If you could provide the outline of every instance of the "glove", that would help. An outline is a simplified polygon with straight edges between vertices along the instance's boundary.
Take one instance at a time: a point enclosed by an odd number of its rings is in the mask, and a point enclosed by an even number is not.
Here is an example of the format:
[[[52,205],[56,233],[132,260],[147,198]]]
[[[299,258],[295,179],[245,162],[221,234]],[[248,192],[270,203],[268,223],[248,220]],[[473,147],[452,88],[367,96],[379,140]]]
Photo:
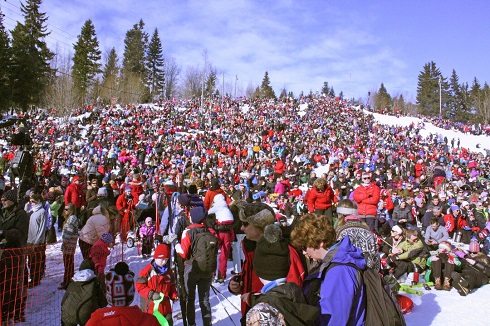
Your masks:
[[[153,292],[151,299],[155,301],[163,298],[164,297],[163,293],[161,293],[155,292],[154,294]]]

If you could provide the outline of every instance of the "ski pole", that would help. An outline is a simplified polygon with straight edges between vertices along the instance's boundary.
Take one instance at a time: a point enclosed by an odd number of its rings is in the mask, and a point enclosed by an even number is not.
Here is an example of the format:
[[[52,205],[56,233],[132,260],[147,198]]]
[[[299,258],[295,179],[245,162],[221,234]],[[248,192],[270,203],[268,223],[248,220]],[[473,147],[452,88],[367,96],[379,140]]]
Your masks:
[[[219,294],[233,306],[237,311],[241,313],[241,309],[238,308],[225,296],[213,285],[211,285],[212,288],[215,293],[217,292]]]
[[[219,297],[216,290],[214,286],[211,285],[211,288],[215,294],[218,299],[219,302],[223,307],[229,318],[232,322],[234,326],[236,326],[236,324],[229,313],[227,309]]]

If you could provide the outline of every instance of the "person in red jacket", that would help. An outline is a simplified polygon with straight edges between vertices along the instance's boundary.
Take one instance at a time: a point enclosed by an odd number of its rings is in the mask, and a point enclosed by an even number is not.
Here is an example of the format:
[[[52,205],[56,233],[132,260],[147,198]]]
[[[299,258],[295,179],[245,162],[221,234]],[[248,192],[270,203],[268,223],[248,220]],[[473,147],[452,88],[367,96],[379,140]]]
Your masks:
[[[80,216],[80,211],[84,209],[85,205],[85,196],[83,192],[80,178],[77,176],[72,177],[72,183],[68,186],[64,194],[64,201],[65,205],[70,203],[74,204],[77,209],[77,216]]]
[[[279,158],[275,164],[274,167],[274,180],[275,180],[285,172],[286,166],[284,162],[283,162],[281,158]]]
[[[210,187],[208,191],[207,191],[203,201],[204,201],[204,208],[207,212],[211,207],[214,199],[214,196],[218,194],[222,194],[224,196],[227,203],[230,204],[231,200],[230,199],[223,189],[220,188],[219,180],[215,178],[214,177],[211,181]]]
[[[338,200],[335,196],[332,188],[327,182],[324,178],[319,178],[314,181],[312,189],[309,193],[307,202],[308,206],[308,212],[326,216],[332,226],[333,224],[333,216],[332,207],[333,203]]]
[[[119,196],[116,202],[116,207],[120,214],[121,218],[120,229],[120,233],[121,241],[125,242],[127,237],[127,233],[135,224],[133,212],[136,205],[134,197],[132,195],[132,190],[130,187],[126,187],[123,194]]]
[[[135,326],[160,326],[160,324],[155,316],[151,314],[143,312],[138,306],[130,306],[134,298],[134,273],[129,270],[129,266],[124,262],[119,262],[106,275],[107,298],[109,306],[105,308],[97,309],[91,316],[85,326],[112,326],[116,325]]]
[[[246,238],[242,242],[242,248],[245,258],[242,268],[242,272],[231,279],[228,286],[229,292],[236,295],[240,294],[257,293],[262,289],[263,285],[253,268],[256,243],[264,234],[265,228],[275,222],[275,214],[272,208],[264,203],[248,203],[241,200],[233,202],[230,207],[235,219],[239,219],[242,223],[241,229],[245,234]],[[286,278],[286,282],[293,282],[302,287],[305,276],[305,269],[298,252],[293,247],[289,245],[289,270]],[[245,316],[250,307],[247,302],[242,301],[241,308],[242,315]]]
[[[377,206],[380,199],[380,188],[372,180],[371,173],[365,171],[362,175],[362,183],[354,190],[353,197],[358,205],[358,214],[360,219],[365,222],[368,226],[370,231],[377,231],[377,222],[376,218],[377,210]]]
[[[136,282],[136,288],[140,296],[140,307],[144,312],[153,313],[154,307],[154,300],[163,299],[158,308],[159,312],[167,319],[169,325],[173,325],[172,314],[172,308],[171,301],[175,302],[179,299],[172,270],[170,267],[170,249],[168,245],[164,244],[159,244],[155,250],[154,255],[154,259],[140,271],[139,276]]]

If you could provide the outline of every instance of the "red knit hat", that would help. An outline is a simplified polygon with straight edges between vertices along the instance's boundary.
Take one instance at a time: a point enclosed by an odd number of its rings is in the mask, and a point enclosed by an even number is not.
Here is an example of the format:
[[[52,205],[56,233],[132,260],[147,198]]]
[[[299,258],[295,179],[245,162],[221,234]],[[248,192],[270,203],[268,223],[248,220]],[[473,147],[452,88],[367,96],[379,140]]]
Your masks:
[[[170,249],[168,245],[164,244],[161,244],[156,247],[153,258],[158,259],[162,259],[169,258],[170,256]]]

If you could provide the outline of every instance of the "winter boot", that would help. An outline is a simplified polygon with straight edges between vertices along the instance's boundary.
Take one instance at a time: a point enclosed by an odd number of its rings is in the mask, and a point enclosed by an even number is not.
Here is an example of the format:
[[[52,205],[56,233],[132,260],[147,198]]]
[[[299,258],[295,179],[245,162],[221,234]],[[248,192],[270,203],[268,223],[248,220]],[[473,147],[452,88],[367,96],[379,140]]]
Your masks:
[[[443,289],[441,279],[440,277],[436,278],[435,279],[435,289],[437,290],[441,290]]]
[[[450,291],[451,289],[450,278],[445,277],[447,278],[444,279],[443,289],[446,291]]]
[[[462,275],[456,272],[452,273],[453,286],[458,292],[461,296],[465,296],[470,292],[469,285],[469,284]]]

